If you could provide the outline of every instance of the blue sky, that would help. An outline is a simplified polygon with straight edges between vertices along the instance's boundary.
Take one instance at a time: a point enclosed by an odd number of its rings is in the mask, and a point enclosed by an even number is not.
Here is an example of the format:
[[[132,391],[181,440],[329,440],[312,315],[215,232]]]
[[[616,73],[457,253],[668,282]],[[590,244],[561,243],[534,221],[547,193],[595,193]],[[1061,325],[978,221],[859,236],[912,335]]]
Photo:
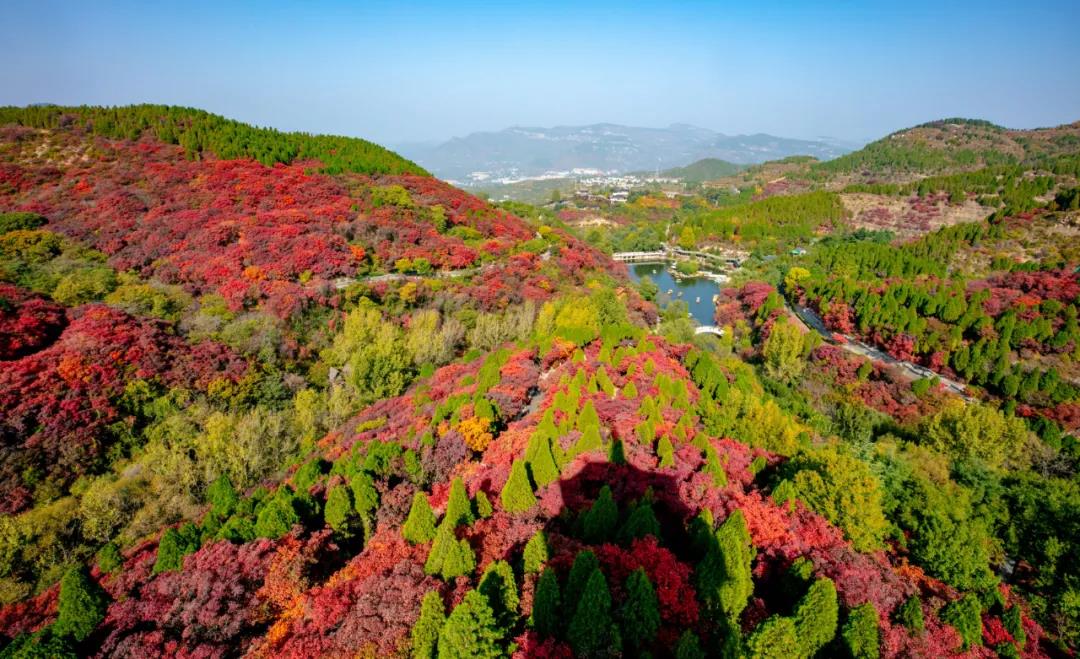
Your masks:
[[[6,53],[0,71],[0,103],[117,104],[155,102],[196,106],[259,125],[361,136],[385,143],[439,139],[514,125],[546,126],[606,121],[654,127],[684,121],[728,133],[767,132],[784,136],[868,139],[933,118],[964,116],[984,118],[1012,127],[1036,127],[1080,120],[1080,2],[786,2],[592,3],[560,1],[487,3],[277,1],[269,2],[68,2],[7,0],[0,9],[0,37]]]

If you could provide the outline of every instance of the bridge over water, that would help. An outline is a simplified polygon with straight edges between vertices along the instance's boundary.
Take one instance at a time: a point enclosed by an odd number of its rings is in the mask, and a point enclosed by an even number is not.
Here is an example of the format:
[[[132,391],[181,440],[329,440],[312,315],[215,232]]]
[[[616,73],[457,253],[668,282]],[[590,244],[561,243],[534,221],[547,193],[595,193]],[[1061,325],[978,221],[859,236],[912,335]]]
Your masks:
[[[665,246],[662,250],[649,251],[619,252],[612,255],[613,260],[624,262],[641,262],[670,259],[676,257],[683,257],[696,258],[738,268],[746,258],[746,253],[727,251],[720,253],[714,253],[688,250],[677,247]]]
[[[718,336],[723,336],[723,329],[717,326],[713,325],[705,325],[701,326],[697,326],[695,329],[695,334],[712,334]]]

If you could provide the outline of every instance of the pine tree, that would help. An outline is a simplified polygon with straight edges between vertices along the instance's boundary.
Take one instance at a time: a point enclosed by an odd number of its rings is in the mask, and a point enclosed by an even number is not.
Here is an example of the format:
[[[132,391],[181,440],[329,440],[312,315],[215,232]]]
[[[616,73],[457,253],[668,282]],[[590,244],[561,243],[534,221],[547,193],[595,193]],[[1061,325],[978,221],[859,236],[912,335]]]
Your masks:
[[[300,519],[293,504],[293,497],[288,491],[283,489],[267,502],[257,516],[255,527],[255,532],[258,537],[273,539],[280,538],[289,532],[295,524],[299,523]]]
[[[836,589],[833,582],[826,578],[819,578],[813,583],[797,606],[794,615],[801,656],[808,659],[812,657],[835,637],[839,614]]]
[[[563,593],[563,604],[567,612],[572,614],[576,608],[587,581],[593,570],[599,569],[599,562],[593,551],[585,550],[578,553],[568,575],[566,586]]]
[[[639,568],[630,574],[626,581],[626,598],[619,612],[623,639],[633,648],[640,650],[648,646],[655,638],[660,626],[659,604],[655,590],[643,568]]]
[[[958,600],[949,603],[942,609],[941,620],[954,627],[960,634],[964,642],[963,650],[967,650],[976,645],[980,645],[982,640],[982,621],[981,617],[982,607],[977,597],[973,594],[969,594]]]
[[[572,455],[576,456],[591,451],[603,449],[603,444],[598,427],[592,426],[585,429],[573,446],[571,450]]]
[[[373,534],[374,528],[375,514],[379,505],[379,494],[370,475],[364,471],[359,471],[350,481],[349,485],[352,492],[354,508],[360,518],[364,528],[365,537],[368,538]]]
[[[496,659],[505,655],[505,651],[502,645],[502,635],[495,619],[494,614],[485,597],[476,591],[468,591],[447,619],[439,635],[438,644],[438,659]]]
[[[917,595],[913,595],[912,597],[908,598],[900,608],[898,615],[899,622],[910,631],[916,634],[922,633],[925,628],[925,624],[921,601]]]
[[[495,619],[505,628],[509,629],[517,618],[519,603],[519,596],[514,574],[512,569],[506,561],[499,560],[491,562],[482,574],[477,590],[486,597],[495,615]]]
[[[444,603],[437,590],[433,590],[426,593],[422,601],[419,617],[411,630],[412,654],[413,659],[435,659],[438,640],[440,632],[446,621]]]
[[[788,659],[799,656],[799,646],[795,624],[792,618],[774,615],[761,623],[753,632],[747,640],[747,656],[751,659]]]
[[[674,449],[669,438],[666,435],[661,437],[657,445],[656,453],[659,459],[659,468],[674,467]]]
[[[609,460],[612,464],[619,465],[626,464],[625,450],[620,439],[614,439],[611,444],[609,450]]]
[[[577,429],[583,432],[590,427],[599,427],[600,421],[593,402],[589,399],[582,408],[578,416],[576,425]]]
[[[868,602],[866,604],[856,607],[849,612],[847,621],[844,625],[841,634],[846,648],[850,656],[854,659],[877,659],[879,655],[879,639],[878,614],[872,603]]]
[[[402,527],[402,536],[412,544],[421,544],[432,540],[436,534],[436,517],[430,505],[427,495],[421,490],[414,494],[408,517]]]
[[[170,528],[163,533],[158,546],[156,561],[152,570],[154,574],[166,571],[173,571],[181,569],[183,565],[183,557],[198,548],[198,537],[194,534],[198,532],[190,525],[184,525],[178,529]]]
[[[520,460],[515,460],[512,465],[509,477],[501,491],[500,498],[504,510],[511,513],[519,513],[531,509],[537,502],[527,475],[524,463]]]
[[[538,573],[549,558],[549,550],[545,533],[542,529],[536,532],[526,544],[523,554],[524,573]]]
[[[456,544],[457,540],[451,528],[447,524],[442,524],[438,528],[429,551],[425,564],[425,573],[429,575],[436,575],[440,574],[447,557],[451,550]]]
[[[604,366],[601,365],[597,371],[596,376],[599,387],[608,397],[613,397],[615,393],[615,388]]]
[[[478,490],[474,499],[475,515],[482,519],[488,519],[494,512],[494,508],[487,494],[482,490]]]
[[[451,483],[443,524],[449,524],[452,529],[460,525],[470,525],[474,520],[471,503],[461,477],[455,477]]]
[[[593,568],[583,590],[567,629],[567,639],[576,654],[583,657],[590,657],[606,653],[618,654],[621,644],[618,630],[612,618],[610,593],[604,575],[598,568]]]
[[[623,544],[628,545],[635,539],[642,538],[651,535],[659,539],[661,537],[660,526],[650,502],[646,500],[636,506],[618,532],[618,541]]]
[[[626,385],[623,388],[622,392],[622,396],[627,399],[635,399],[638,397],[638,393],[636,387],[632,381],[628,381]]]
[[[207,498],[211,505],[211,512],[220,518],[226,518],[234,512],[239,502],[239,498],[228,475],[223,473],[207,488]]]
[[[80,643],[89,636],[105,617],[108,603],[108,594],[92,579],[84,566],[80,565],[68,570],[62,578],[58,603],[58,615],[52,629],[56,635],[69,638]]]
[[[560,590],[557,576],[554,570],[546,567],[538,580],[534,597],[532,617],[534,628],[541,637],[553,637],[557,635],[562,618],[560,602]]]
[[[331,528],[345,536],[351,535],[351,522],[354,516],[354,511],[350,494],[346,487],[338,485],[331,488],[327,496],[327,500],[324,510],[324,519]]]
[[[751,572],[752,550],[744,516],[740,509],[736,509],[725,521],[715,533],[715,542],[709,542],[706,553],[697,572],[698,588],[703,598],[718,605],[728,621],[734,626],[746,605],[753,588]]]
[[[1001,618],[1006,629],[1013,637],[1019,649],[1023,650],[1026,644],[1027,636],[1023,626],[1022,612],[1019,606],[1015,604],[1007,610]]]
[[[675,659],[705,659],[706,655],[701,646],[699,639],[695,633],[690,630],[686,630],[681,636],[675,649]]]
[[[532,479],[538,488],[544,487],[559,478],[560,473],[551,449],[550,439],[538,433],[534,433],[527,448],[525,457]]]
[[[448,581],[457,577],[470,574],[476,569],[476,561],[475,554],[467,540],[459,539],[448,547],[446,557],[441,566],[440,575],[444,580]]]
[[[618,509],[609,487],[605,484],[601,489],[598,496],[584,518],[584,539],[591,544],[598,544],[606,541],[610,538],[618,520]]]

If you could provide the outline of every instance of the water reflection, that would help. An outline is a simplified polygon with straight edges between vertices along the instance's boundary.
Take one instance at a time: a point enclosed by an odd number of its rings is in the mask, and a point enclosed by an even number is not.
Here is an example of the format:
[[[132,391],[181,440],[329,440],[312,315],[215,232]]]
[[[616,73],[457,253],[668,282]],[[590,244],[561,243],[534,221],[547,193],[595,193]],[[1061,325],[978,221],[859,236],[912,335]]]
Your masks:
[[[648,276],[659,288],[658,303],[664,304],[669,300],[682,300],[688,304],[692,316],[700,325],[713,325],[714,307],[713,296],[719,293],[720,285],[714,281],[703,277],[685,278],[676,279],[668,270],[668,263],[637,263],[628,265],[630,274],[636,283],[644,276]]]

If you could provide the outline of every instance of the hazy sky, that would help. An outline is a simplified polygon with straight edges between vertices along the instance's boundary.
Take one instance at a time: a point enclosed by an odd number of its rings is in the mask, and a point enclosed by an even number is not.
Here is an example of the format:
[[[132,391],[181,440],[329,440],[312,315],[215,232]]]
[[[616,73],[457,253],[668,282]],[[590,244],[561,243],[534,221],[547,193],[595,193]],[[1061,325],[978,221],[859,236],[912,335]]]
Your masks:
[[[1014,128],[1053,125],[1080,120],[1080,2],[955,2],[951,0],[882,2],[594,3],[554,1],[487,3],[273,1],[269,2],[69,2],[6,0],[0,6],[0,38],[5,56],[0,68],[0,103],[118,104],[156,102],[194,106],[260,125],[361,136],[385,143],[437,139],[514,125],[544,126],[605,121],[654,127],[683,121],[728,133],[766,132],[795,137],[875,138],[896,129],[939,117],[982,117]]]

